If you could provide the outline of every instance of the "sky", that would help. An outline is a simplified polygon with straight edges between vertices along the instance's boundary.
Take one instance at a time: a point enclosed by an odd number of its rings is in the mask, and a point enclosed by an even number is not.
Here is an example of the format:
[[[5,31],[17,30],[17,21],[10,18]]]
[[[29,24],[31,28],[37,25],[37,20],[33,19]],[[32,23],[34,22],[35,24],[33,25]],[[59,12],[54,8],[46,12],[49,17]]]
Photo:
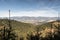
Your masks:
[[[11,13],[11,17],[14,16],[31,16],[36,17],[40,16],[45,17],[58,17],[60,14],[60,0],[0,0],[0,17],[8,17],[9,15],[9,14],[8,10],[12,11],[9,13]]]

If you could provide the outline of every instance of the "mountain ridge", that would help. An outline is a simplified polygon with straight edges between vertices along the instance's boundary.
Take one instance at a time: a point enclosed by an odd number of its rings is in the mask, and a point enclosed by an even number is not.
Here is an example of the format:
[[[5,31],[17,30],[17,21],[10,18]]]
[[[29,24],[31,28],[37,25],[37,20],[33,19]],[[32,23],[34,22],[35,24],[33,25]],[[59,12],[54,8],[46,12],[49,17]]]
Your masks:
[[[30,23],[35,24],[42,23],[46,22],[44,23],[49,22],[59,20],[60,20],[60,17],[44,17],[38,16],[40,17],[35,17],[23,16],[21,17],[17,16],[13,16],[15,17],[10,17],[11,20],[14,20],[26,23]],[[7,17],[3,18],[1,19],[7,19]]]

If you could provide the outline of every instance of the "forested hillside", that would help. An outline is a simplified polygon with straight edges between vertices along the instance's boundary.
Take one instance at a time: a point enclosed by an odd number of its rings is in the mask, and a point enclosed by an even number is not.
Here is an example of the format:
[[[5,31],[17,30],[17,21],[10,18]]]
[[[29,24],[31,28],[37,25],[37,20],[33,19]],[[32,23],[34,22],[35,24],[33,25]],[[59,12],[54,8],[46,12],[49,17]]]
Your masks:
[[[3,35],[5,31],[5,35],[8,35],[10,33],[8,32],[10,30],[11,33],[10,35],[13,34],[13,36],[11,36],[11,38],[9,37],[10,39],[7,39],[6,37],[8,37],[8,36],[5,36],[6,40],[10,40],[11,39],[12,40],[14,39],[14,40],[51,40],[51,37],[53,40],[58,40],[60,38],[60,36],[57,36],[60,35],[60,21],[59,20],[53,21],[53,22],[48,22],[48,23],[45,23],[41,25],[33,25],[28,23],[22,23],[23,22],[15,21],[15,20],[10,20],[10,26],[11,26],[11,29],[9,29],[9,20],[8,19],[0,19],[0,34],[1,35],[0,38],[1,40],[4,40],[4,39],[2,39],[3,38]],[[4,30],[6,30],[4,31]],[[2,33],[2,34],[1,34]],[[7,33],[7,34],[6,33]],[[14,36],[15,35],[15,36]],[[56,38],[56,39],[55,39]]]

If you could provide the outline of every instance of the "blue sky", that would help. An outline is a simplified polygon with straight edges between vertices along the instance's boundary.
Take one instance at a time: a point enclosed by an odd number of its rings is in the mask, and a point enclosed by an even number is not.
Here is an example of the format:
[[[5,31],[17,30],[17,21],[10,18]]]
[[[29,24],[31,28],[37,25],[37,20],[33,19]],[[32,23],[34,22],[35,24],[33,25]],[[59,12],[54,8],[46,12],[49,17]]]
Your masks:
[[[51,17],[56,17],[60,15],[60,0],[0,0],[0,17],[8,17],[8,11],[10,8],[11,12],[11,16],[32,16],[37,17],[38,16]]]

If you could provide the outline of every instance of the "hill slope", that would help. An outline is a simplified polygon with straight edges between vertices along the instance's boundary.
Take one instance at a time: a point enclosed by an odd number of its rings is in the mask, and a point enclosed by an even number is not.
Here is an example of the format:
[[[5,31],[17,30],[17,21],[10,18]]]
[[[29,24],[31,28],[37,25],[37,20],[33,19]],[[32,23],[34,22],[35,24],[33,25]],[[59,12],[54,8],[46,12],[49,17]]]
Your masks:
[[[34,26],[32,24],[19,22],[14,20],[9,21],[12,23],[10,24],[12,28],[12,30],[13,28],[15,32],[19,35],[24,33],[25,36],[26,34],[26,33],[31,31],[34,30]],[[6,27],[10,26],[7,24],[9,24],[8,19],[0,19],[0,29],[2,25],[3,26],[8,26]]]
[[[27,34],[27,33],[31,34],[29,33],[36,31],[37,27],[39,31],[40,31],[44,30],[42,31],[46,33],[46,31],[45,31],[47,27],[47,31],[49,27],[49,29],[52,28],[59,28],[58,24],[59,25],[60,25],[60,21],[56,21],[45,23],[41,25],[36,25],[36,26],[28,23],[24,23],[17,21],[13,20],[9,21],[11,22],[11,26],[19,37],[21,35],[25,37]],[[2,25],[3,26],[8,26],[6,27],[10,26],[7,24],[9,24],[8,19],[0,19],[0,29]]]

